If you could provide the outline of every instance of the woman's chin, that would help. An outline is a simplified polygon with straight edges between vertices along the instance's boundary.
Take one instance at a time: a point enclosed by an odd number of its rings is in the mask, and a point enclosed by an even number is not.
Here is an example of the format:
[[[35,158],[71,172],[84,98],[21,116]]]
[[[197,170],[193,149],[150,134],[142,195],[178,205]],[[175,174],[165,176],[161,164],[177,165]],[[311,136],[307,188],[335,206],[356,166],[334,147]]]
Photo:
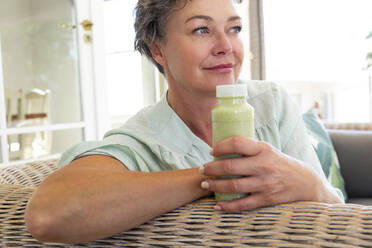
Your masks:
[[[215,81],[214,85],[216,86],[219,85],[234,84],[235,82],[235,80],[231,79],[227,80],[221,80]]]

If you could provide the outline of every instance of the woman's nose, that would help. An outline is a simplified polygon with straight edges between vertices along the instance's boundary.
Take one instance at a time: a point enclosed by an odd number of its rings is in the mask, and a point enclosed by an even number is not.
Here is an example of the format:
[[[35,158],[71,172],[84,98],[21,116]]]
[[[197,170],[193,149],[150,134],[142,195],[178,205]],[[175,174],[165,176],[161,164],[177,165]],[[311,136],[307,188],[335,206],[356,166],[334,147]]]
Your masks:
[[[228,36],[224,33],[225,34],[220,34],[216,37],[216,41],[215,45],[213,49],[213,54],[217,56],[220,55],[224,55],[230,53],[233,49],[231,41]]]

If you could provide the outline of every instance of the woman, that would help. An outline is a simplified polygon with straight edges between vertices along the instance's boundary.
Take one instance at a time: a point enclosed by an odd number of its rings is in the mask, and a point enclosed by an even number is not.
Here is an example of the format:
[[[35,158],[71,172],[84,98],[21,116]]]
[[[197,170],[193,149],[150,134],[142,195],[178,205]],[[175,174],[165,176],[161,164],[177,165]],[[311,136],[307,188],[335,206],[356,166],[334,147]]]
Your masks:
[[[248,82],[249,103],[256,109],[256,135],[259,140],[237,137],[224,140],[212,147],[211,110],[216,104],[215,89],[217,85],[235,83],[239,75],[243,58],[243,47],[239,35],[242,24],[231,0],[139,0],[136,11],[136,48],[149,57],[166,77],[169,87],[167,94],[159,103],[141,111],[120,129],[109,131],[102,142],[87,142],[73,147],[64,154],[60,162],[63,167],[48,177],[37,190],[27,206],[26,217],[27,226],[32,235],[40,240],[70,243],[77,243],[106,237],[135,227],[155,217],[213,192],[245,192],[251,195],[231,202],[218,202],[215,210],[234,211],[250,209],[280,203],[303,200],[334,203],[343,201],[342,195],[328,184],[308,139],[299,113],[282,90],[272,83]],[[211,162],[213,157],[237,152],[246,156],[241,158]],[[230,180],[216,180],[215,176],[237,174],[246,177]]]

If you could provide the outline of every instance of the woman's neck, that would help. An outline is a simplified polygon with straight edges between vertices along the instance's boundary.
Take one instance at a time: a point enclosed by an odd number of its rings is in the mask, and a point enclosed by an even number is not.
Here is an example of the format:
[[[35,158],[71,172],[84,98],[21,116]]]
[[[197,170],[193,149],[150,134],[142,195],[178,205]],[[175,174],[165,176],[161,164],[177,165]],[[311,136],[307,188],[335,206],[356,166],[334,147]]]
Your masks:
[[[216,105],[217,101],[214,96],[208,96],[198,95],[194,93],[192,94],[183,91],[182,94],[179,92],[170,88],[168,92],[167,99],[170,106],[178,115],[196,136],[197,136],[210,146],[212,146],[212,127],[211,112],[212,108]]]

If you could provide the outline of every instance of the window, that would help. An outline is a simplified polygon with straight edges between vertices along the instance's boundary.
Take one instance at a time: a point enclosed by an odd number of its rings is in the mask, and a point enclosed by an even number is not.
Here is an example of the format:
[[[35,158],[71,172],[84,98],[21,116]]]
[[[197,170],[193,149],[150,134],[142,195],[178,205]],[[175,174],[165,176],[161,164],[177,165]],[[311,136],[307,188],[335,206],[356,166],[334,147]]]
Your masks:
[[[116,127],[121,125],[131,116],[146,105],[155,102],[155,81],[156,71],[154,67],[134,49],[134,9],[138,0],[113,0],[104,2],[104,29],[105,45],[106,75],[108,102],[108,108],[111,127]]]
[[[372,51],[372,39],[365,39],[372,29],[372,20],[369,13],[372,8],[372,0],[347,0],[343,1],[333,0],[324,1],[318,0],[309,1],[305,0],[265,0],[263,9],[264,13],[266,64],[267,79],[276,81],[283,85],[298,102],[304,111],[318,103],[320,113],[324,120],[330,122],[363,122],[372,121],[371,96],[371,72],[365,69],[367,64],[366,55]]]

